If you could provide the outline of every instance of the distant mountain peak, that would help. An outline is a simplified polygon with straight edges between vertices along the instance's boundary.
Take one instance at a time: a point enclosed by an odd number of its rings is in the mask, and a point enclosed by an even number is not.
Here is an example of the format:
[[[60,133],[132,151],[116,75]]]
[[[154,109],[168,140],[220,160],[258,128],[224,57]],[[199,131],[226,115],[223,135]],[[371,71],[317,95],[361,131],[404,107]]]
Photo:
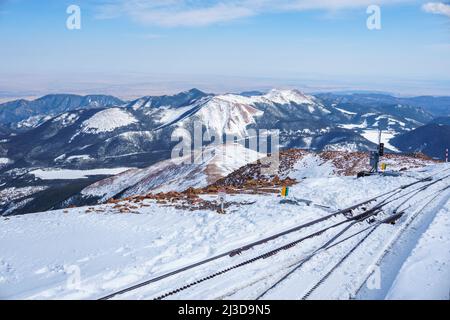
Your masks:
[[[271,89],[267,94],[262,96],[276,103],[283,104],[295,103],[298,104],[311,104],[315,103],[313,96],[308,96],[304,94],[298,90],[294,89]]]
[[[129,107],[135,110],[142,108],[155,108],[164,107],[168,106],[176,108],[187,105],[191,104],[201,98],[208,96],[209,95],[195,88],[185,91],[173,95],[151,96],[145,96],[132,101],[125,106]]]
[[[184,93],[195,94],[206,95],[206,93],[196,88],[193,88],[187,91],[184,91]]]
[[[9,123],[16,124],[21,121],[29,119],[32,117],[38,116],[42,118],[46,116],[54,116],[69,111],[80,109],[89,109],[121,105],[125,102],[115,97],[106,95],[90,95],[84,96],[72,94],[50,94],[31,101],[25,100],[21,100],[11,101],[0,105],[0,123],[8,124]]]

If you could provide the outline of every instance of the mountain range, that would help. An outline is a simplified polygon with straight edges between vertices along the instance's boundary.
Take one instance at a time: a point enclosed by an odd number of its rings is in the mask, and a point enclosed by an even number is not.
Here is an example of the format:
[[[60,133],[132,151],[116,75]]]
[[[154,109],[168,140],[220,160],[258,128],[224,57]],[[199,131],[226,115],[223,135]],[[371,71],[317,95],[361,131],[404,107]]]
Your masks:
[[[84,96],[69,94],[50,94],[32,101],[21,99],[0,104],[0,124],[9,124],[15,129],[24,129],[34,127],[42,123],[50,117],[65,112],[78,109],[89,109],[123,104],[124,102],[118,98],[112,96],[102,95],[92,95]]]
[[[50,192],[57,203],[66,199],[104,177],[93,174],[87,179],[76,180],[69,178],[65,182],[44,180],[32,173],[38,170],[85,170],[115,168],[138,168],[121,175],[127,179],[136,178],[136,185],[143,179],[149,188],[158,186],[147,182],[154,173],[148,172],[156,162],[163,168],[174,165],[169,161],[173,149],[179,142],[181,137],[192,136],[197,122],[202,125],[202,132],[206,138],[205,146],[228,135],[245,144],[247,138],[252,135],[253,130],[280,130],[280,144],[283,149],[299,148],[320,151],[366,151],[375,149],[378,142],[378,130],[383,129],[382,139],[388,152],[423,152],[433,157],[443,158],[448,139],[449,100],[444,97],[399,98],[387,95],[366,93],[350,94],[325,93],[309,95],[296,90],[272,90],[266,93],[254,92],[216,95],[194,89],[173,95],[141,97],[132,101],[126,101],[110,96],[49,95],[32,101],[20,100],[0,104],[0,188],[7,190],[35,185],[44,195]],[[204,172],[208,167],[184,166],[178,174],[188,177],[193,172]],[[234,161],[240,165],[245,165],[240,161]],[[238,169],[233,166],[229,170]]]
[[[237,95],[233,94],[219,95],[207,94],[195,89],[170,96],[144,97],[128,102],[109,96],[97,96],[51,95],[29,102],[21,100],[0,105],[0,118],[11,122],[4,123],[0,135],[5,136],[9,130],[15,131],[1,146],[8,151],[5,156],[21,166],[59,166],[75,168],[91,168],[121,165],[145,166],[167,158],[175,144],[170,138],[174,130],[181,128],[192,132],[195,122],[202,122],[205,132],[219,132],[244,138],[250,129],[279,129],[281,146],[288,148],[367,150],[373,148],[376,141],[374,132],[380,128],[386,131],[386,139],[412,130],[433,120],[433,115],[422,108],[409,105],[387,104],[385,96],[378,102],[378,96],[363,96],[359,95],[341,96],[326,94],[315,96],[306,95],[296,90],[274,90],[262,95]]]
[[[392,144],[402,150],[409,152],[420,152],[436,158],[444,158],[446,149],[450,149],[450,125],[434,123],[429,124],[418,128],[399,136],[392,138]]]

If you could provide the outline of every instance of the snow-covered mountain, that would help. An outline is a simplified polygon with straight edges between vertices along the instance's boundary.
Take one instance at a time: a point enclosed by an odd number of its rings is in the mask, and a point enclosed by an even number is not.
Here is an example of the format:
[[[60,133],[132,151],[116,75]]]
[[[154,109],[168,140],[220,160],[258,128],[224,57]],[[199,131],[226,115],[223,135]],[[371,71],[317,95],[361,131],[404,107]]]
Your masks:
[[[172,132],[180,128],[192,133],[195,123],[201,123],[207,133],[226,134],[244,138],[250,129],[279,129],[281,145],[287,148],[333,149],[367,150],[374,147],[374,134],[379,127],[385,129],[387,138],[412,130],[430,120],[431,116],[419,108],[400,105],[389,106],[382,103],[375,103],[371,106],[357,104],[347,99],[325,96],[314,97],[295,90],[272,90],[265,94],[253,95],[239,95],[235,94],[215,95],[203,93],[196,88],[173,96],[145,97],[118,106],[93,108],[110,100],[104,98],[97,100],[92,97],[73,97],[81,108],[49,118],[48,113],[40,114],[18,123],[28,131],[12,137],[2,144],[11,159],[24,161],[29,164],[45,166],[62,166],[92,167],[121,165],[127,163],[143,167],[167,158],[175,143],[171,141]],[[69,97],[47,96],[39,100],[56,102],[55,110],[75,108]]]
[[[30,171],[51,168],[61,169],[86,170],[116,168],[145,168],[170,158],[172,149],[179,143],[180,137],[193,136],[197,124],[201,124],[205,138],[204,145],[224,136],[232,136],[241,141],[254,133],[249,130],[279,130],[281,147],[285,149],[296,148],[336,151],[366,151],[376,148],[378,127],[385,129],[383,137],[387,149],[392,151],[403,150],[389,143],[393,137],[410,131],[431,120],[432,116],[418,107],[396,104],[392,105],[375,97],[360,100],[332,95],[308,95],[295,90],[274,89],[266,93],[250,92],[243,94],[224,94],[218,95],[203,93],[195,88],[172,96],[145,97],[129,102],[106,98],[102,96],[82,97],[47,96],[37,100],[37,105],[46,107],[35,107],[32,118],[19,121],[22,127],[21,131],[11,132],[11,126],[3,131],[0,141],[0,157],[5,159],[0,169],[0,183],[6,188],[28,186],[48,186],[48,181],[43,182]],[[83,180],[76,188],[70,188],[72,194],[78,192],[87,185]],[[54,102],[54,110],[40,100]],[[69,110],[57,114],[58,110]],[[19,106],[28,104],[22,101]]]
[[[32,101],[21,99],[0,104],[0,124],[9,124],[15,129],[24,129],[31,128],[45,121],[46,117],[57,115],[61,113],[73,110],[80,109],[98,108],[123,104],[123,101],[113,96],[99,95],[94,95],[82,96],[70,94],[50,94]]]
[[[148,108],[172,107],[177,108],[192,104],[192,102],[200,99],[200,98],[209,96],[210,94],[205,93],[195,88],[188,91],[185,91],[174,95],[152,96],[145,96],[127,103],[126,107],[132,108],[134,110],[143,108],[144,109],[151,110]]]
[[[170,140],[175,129],[185,129],[192,134],[195,123],[201,123],[208,134],[221,136],[225,134],[243,138],[248,135],[248,129],[280,129],[285,137],[285,142],[291,141],[292,130],[302,130],[310,135],[325,133],[332,125],[331,121],[323,118],[332,113],[315,98],[296,91],[282,90],[272,90],[267,95],[247,97],[229,94],[216,96],[204,94],[195,89],[172,97],[146,97],[124,105],[120,107],[76,110],[64,113],[46,121],[37,127],[12,137],[2,145],[8,150],[8,156],[13,159],[22,160],[29,164],[42,166],[93,167],[100,167],[126,164],[136,166],[146,166],[169,157],[170,152],[176,143]],[[297,136],[302,136],[301,132],[297,132]]]

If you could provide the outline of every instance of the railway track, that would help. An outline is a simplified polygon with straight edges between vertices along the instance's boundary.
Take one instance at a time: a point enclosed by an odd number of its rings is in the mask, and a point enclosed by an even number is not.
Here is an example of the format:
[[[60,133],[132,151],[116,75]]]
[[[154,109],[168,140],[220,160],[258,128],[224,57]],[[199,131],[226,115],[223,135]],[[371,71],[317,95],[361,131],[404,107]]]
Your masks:
[[[260,260],[269,258],[280,252],[294,247],[308,239],[324,234],[324,233],[343,225],[348,224],[346,227],[321,247],[322,250],[334,242],[353,226],[369,218],[377,215],[382,211],[385,206],[398,200],[415,194],[436,183],[442,179],[430,182],[437,173],[433,175],[394,189],[349,207],[312,221],[248,244],[218,255],[164,274],[123,289],[100,298],[100,300],[107,300],[141,288],[208,263],[227,257],[233,257],[253,248],[290,234],[303,230],[336,217],[342,217],[342,220],[333,224],[274,249],[204,277],[161,295],[155,298],[156,300],[167,298],[199,284],[224,274]],[[409,190],[415,186],[425,183],[425,185]],[[378,202],[370,208],[366,208],[374,202]]]
[[[304,300],[308,299],[332,274],[336,272],[339,268],[364,242],[378,227],[385,223],[389,223],[393,220],[388,218],[384,221],[380,221],[375,225],[371,227],[365,229],[361,231],[354,235],[344,239],[346,241],[352,237],[364,232],[365,231],[369,232],[349,250],[329,271],[309,290],[300,299]],[[448,186],[438,191],[436,194],[432,194],[433,198],[424,205],[421,210],[417,211],[407,225],[407,226],[429,205],[434,201],[445,191],[450,188]],[[373,273],[372,271],[364,280],[360,287],[357,289],[357,293],[367,280]],[[403,216],[406,212],[404,211],[400,213],[397,213],[395,218],[399,218]],[[343,242],[343,241],[331,246],[333,247]],[[391,242],[390,246],[393,244]]]
[[[381,225],[395,222],[407,213],[407,209],[401,210],[399,209],[403,206],[420,192],[424,191],[429,187],[438,183],[450,177],[450,176],[446,176],[446,177],[439,179],[432,183],[419,189],[418,191],[409,192],[410,196],[409,196],[394,208],[392,215],[384,219],[374,222],[368,227],[366,227],[347,237],[337,242],[333,243],[327,242],[312,254],[302,259],[293,265],[293,269],[290,270],[272,285],[257,297],[257,299],[261,299],[269,292],[275,288],[288,278],[291,275],[302,267],[305,263],[318,254],[324,252],[364,233],[366,233],[363,238],[350,248],[344,256],[309,289],[301,298],[303,301],[307,299],[337,270]],[[426,203],[423,207],[414,214],[410,221],[406,224],[404,228],[408,227],[414,218],[418,216],[421,212],[444,192],[450,188],[450,186],[446,186],[435,193],[431,194],[432,199]],[[364,284],[370,276],[370,275],[364,280]],[[425,200],[429,197],[426,197],[421,200]]]

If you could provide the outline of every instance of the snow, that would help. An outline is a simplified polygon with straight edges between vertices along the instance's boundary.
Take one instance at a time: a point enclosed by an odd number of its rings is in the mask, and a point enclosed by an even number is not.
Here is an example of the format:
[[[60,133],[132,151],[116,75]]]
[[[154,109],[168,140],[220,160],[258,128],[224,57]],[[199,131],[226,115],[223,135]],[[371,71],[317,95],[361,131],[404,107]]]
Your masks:
[[[41,186],[38,186],[34,187],[11,187],[3,189],[0,190],[0,205],[4,205],[14,200],[32,195],[33,194],[44,190],[48,187]]]
[[[54,159],[54,163],[55,162],[63,161],[65,159],[66,155],[67,154],[62,154],[60,155]]]
[[[381,142],[384,143],[385,147],[386,148],[393,151],[398,152],[399,152],[399,150],[388,142],[393,138],[394,136],[395,138],[396,133],[392,131],[383,131],[382,134],[381,138]],[[379,131],[376,129],[370,130],[372,129],[368,129],[363,131],[361,135],[366,139],[372,142],[373,143],[378,144]]]
[[[124,127],[132,124],[138,122],[136,118],[126,111],[122,109],[118,108],[108,108],[110,109],[103,110],[97,113],[87,120],[83,122],[82,127],[82,132],[89,133],[94,133],[109,132],[113,131],[118,128]]]
[[[213,172],[216,176],[224,177],[241,167],[247,164],[255,161],[265,156],[265,155],[249,149],[244,147],[240,144],[232,144],[220,146],[214,146],[214,154],[211,153],[205,160],[209,161],[209,170]],[[206,149],[206,153],[211,152]]]
[[[292,103],[301,104],[315,104],[313,96],[307,96],[296,90],[285,90],[273,89],[267,93],[264,97],[269,100],[279,104],[288,104]]]
[[[291,104],[305,104],[312,105],[316,104],[315,98],[312,96],[306,95],[297,90],[289,90],[273,89],[266,94],[261,96],[249,96],[251,97],[230,94],[219,96],[221,99],[229,101],[233,103],[241,104],[254,105],[258,103],[262,103]],[[311,112],[315,111],[311,108]]]
[[[316,100],[313,96],[306,95],[296,90],[285,90],[273,89],[266,94],[261,96],[251,96],[249,97],[232,94],[221,95],[213,98],[218,103],[223,103],[226,105],[233,105],[243,108],[241,107],[249,106],[254,107],[258,104],[294,104],[301,105],[307,108],[310,113],[313,113],[317,111],[324,113],[330,113],[330,111],[325,108],[319,103]]]
[[[261,96],[250,96],[250,97],[233,94],[220,95],[216,97],[231,103],[235,104],[250,105],[254,105],[259,103],[274,104],[272,103],[281,104],[305,104],[312,105],[316,104],[315,98],[304,94],[299,91],[295,90],[289,90],[273,89],[266,94]],[[311,108],[311,112],[313,112],[315,108]]]
[[[253,196],[257,203],[248,207],[234,208],[229,215],[220,215],[212,211],[188,212],[168,207],[161,207],[152,202],[145,203],[150,207],[141,207],[138,214],[125,215],[116,213],[112,205],[97,206],[99,213],[85,213],[87,208],[70,209],[66,214],[63,210],[13,217],[0,224],[0,240],[2,248],[0,275],[4,280],[0,285],[0,298],[41,299],[58,298],[96,298],[106,293],[143,279],[213,255],[239,245],[288,228],[293,225],[326,214],[315,208],[311,208],[299,215],[297,206],[280,206],[276,196]],[[348,204],[357,197],[364,198],[379,191],[368,190],[369,184],[361,179],[351,187],[353,199],[339,189],[347,185],[347,181],[339,179],[331,186],[326,184],[327,179],[314,180],[310,183],[293,188],[292,193],[333,206]],[[83,284],[81,290],[67,288],[70,266],[79,266]],[[321,196],[316,191],[318,186],[324,186]],[[389,187],[398,182],[390,180]]]
[[[194,159],[194,164],[186,166],[187,170],[180,176],[176,175],[175,178],[172,178],[153,190],[154,193],[175,190],[185,190],[190,187],[201,188],[213,183],[219,179],[224,177],[243,166],[265,156],[265,155],[246,148],[239,144],[229,143],[231,144],[219,145],[220,146],[213,145],[205,149],[202,155],[200,152]]]
[[[223,216],[209,210],[190,211],[157,204],[154,200],[145,200],[135,205],[134,213],[122,214],[112,204],[23,215],[0,220],[0,241],[2,245],[0,259],[0,299],[95,299],[123,288],[287,229],[329,214],[329,212],[315,206],[282,204],[277,194],[247,195],[226,195],[232,202],[251,201],[249,205],[232,205]],[[293,264],[319,246],[339,230],[334,230],[307,241],[298,246],[208,281],[175,295],[173,299],[253,299],[291,268]],[[318,171],[290,188],[291,197],[307,199],[334,209],[348,206],[444,169],[445,163],[408,172],[398,178],[377,176],[360,179],[333,176],[323,164]],[[319,289],[313,298],[332,299],[347,299],[378,252],[384,249],[386,241],[403,226],[399,224],[381,226],[367,244],[355,253],[347,264]],[[241,256],[227,257],[119,297],[125,299],[150,299],[211,273],[243,261],[323,228],[325,225],[318,225],[259,246],[245,252]],[[355,243],[350,242],[318,256],[281,286],[263,298],[272,299],[298,298]],[[449,223],[447,206],[439,211],[436,222],[432,224],[417,247],[410,260],[416,263],[437,241],[443,244],[429,254],[439,263],[426,259],[434,268],[443,270],[432,275],[443,289],[448,277],[448,266],[439,262],[448,260]],[[298,174],[308,164],[313,167],[316,159],[310,158],[296,168]],[[416,292],[424,289],[419,285],[409,287]],[[429,192],[445,186],[445,180]],[[441,259],[435,254],[445,254]]]
[[[341,143],[330,144],[324,147],[323,150],[324,151],[346,151],[355,152],[360,151],[361,147],[357,144],[352,142],[343,142]]]
[[[119,168],[108,168],[100,169],[82,170],[60,169],[40,169],[34,170],[29,173],[40,179],[45,180],[63,180],[82,179],[90,177],[88,176],[101,175],[114,175],[129,170],[130,168],[123,167]]]
[[[8,158],[0,157],[0,170],[3,166],[4,167],[14,162],[14,161]]]
[[[68,162],[75,160],[92,160],[93,158],[88,155],[75,155],[67,157],[66,161],[70,161]],[[60,158],[59,156],[58,158],[54,159],[56,160]]]
[[[192,163],[189,155],[180,158],[176,158],[162,161],[147,168],[130,170],[117,175],[97,182],[82,190],[82,194],[85,196],[101,197],[101,201],[105,201],[124,190],[127,189],[123,196],[171,191],[183,191],[191,187],[198,188],[204,187],[224,177],[239,168],[264,156],[263,155],[246,148],[239,144],[229,144],[231,145],[210,146],[205,149],[202,155],[200,152]]]
[[[21,121],[16,124],[17,128],[33,128],[38,126],[48,120],[51,119],[51,116],[37,115],[38,116],[33,116]]]
[[[432,223],[422,236],[412,253],[403,265],[396,279],[387,296],[387,299],[402,300],[450,300],[450,195],[447,195],[447,205],[438,212]]]
[[[74,124],[79,118],[79,117],[76,113],[72,113],[68,112],[70,113],[64,113],[54,119],[53,122],[60,122],[61,125],[65,127]]]
[[[264,95],[252,96],[242,96],[234,94],[226,94],[206,97],[199,100],[188,106],[177,108],[172,108],[168,106],[163,106],[156,109],[150,109],[146,114],[153,117],[160,125],[156,130],[175,124],[182,127],[184,119],[195,117],[201,122],[215,132],[242,136],[246,134],[246,127],[251,124],[255,124],[255,118],[261,116],[264,112],[257,108],[261,105],[296,104],[312,113],[331,113],[312,96],[306,95],[296,90],[280,90],[274,89]]]
[[[345,129],[352,129],[367,128],[368,124],[366,118],[363,123],[359,124],[344,124],[338,125],[341,127]]]
[[[217,134],[224,133],[228,135],[236,135],[242,137],[247,136],[247,126],[255,123],[254,117],[260,116],[264,113],[250,105],[237,103],[233,99],[229,100],[230,96],[216,96],[207,102],[195,115],[201,123],[202,123],[210,130],[209,134]]]
[[[136,141],[137,144],[141,139],[145,139],[149,141],[153,140],[156,136],[153,132],[149,131],[128,131],[130,132],[125,132],[118,135],[113,138],[119,138],[130,141]],[[119,156],[123,156],[126,154],[122,154]],[[111,138],[107,140],[108,142]]]
[[[348,111],[337,107],[334,108],[341,112],[345,114],[351,115],[355,115],[358,113]]]
[[[416,120],[409,118],[405,118],[406,121],[407,119],[407,121],[412,123],[416,125],[416,126],[420,126],[424,125],[424,124]]]
[[[401,127],[405,127],[406,125],[405,123],[399,120],[393,118],[387,115],[381,115],[374,119],[377,121],[383,120],[384,119],[388,121],[388,125],[392,126],[397,124],[401,126]]]
[[[158,108],[158,111],[161,112],[159,121],[162,126],[165,125],[169,124],[175,121],[181,117],[184,114],[193,108],[193,106],[187,106],[183,107],[177,108],[166,107],[162,107]]]
[[[332,163],[328,161],[326,162],[317,155],[313,154],[308,154],[295,164],[292,171],[287,176],[298,181],[307,178],[312,178],[329,177],[333,175],[335,171],[335,169]]]

